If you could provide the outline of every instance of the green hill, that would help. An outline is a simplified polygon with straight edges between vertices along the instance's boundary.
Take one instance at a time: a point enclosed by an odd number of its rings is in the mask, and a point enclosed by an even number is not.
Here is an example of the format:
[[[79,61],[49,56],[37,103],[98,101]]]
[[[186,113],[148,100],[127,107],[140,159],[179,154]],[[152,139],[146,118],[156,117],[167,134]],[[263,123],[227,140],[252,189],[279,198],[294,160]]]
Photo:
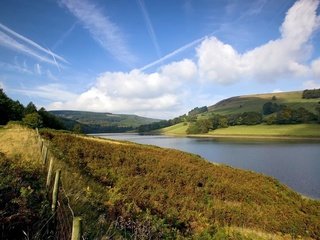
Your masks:
[[[152,124],[143,128],[154,133],[173,135],[186,135],[199,134],[196,136],[219,137],[235,137],[239,136],[256,137],[261,137],[265,136],[279,138],[320,138],[320,90],[314,90],[309,90],[290,92],[275,93],[248,95],[234,97],[223,100],[211,106],[196,107],[187,113],[189,114],[175,118],[175,121],[169,120],[164,128],[156,128],[156,124]]]
[[[302,98],[303,91],[295,91],[293,92],[269,93],[263,94],[247,95],[232,97],[221,101],[209,107],[208,106],[208,111],[223,115],[243,113],[244,112],[262,112],[263,105],[267,102],[273,102],[279,104],[277,105],[283,104],[289,106],[290,108],[297,109],[300,107],[302,107],[314,113],[316,112],[315,109],[319,104],[320,98],[306,99]]]
[[[135,129],[141,125],[148,124],[160,121],[159,119],[155,119],[143,117],[135,115],[121,114],[103,113],[83,111],[57,110],[49,112],[62,119],[61,120],[67,128],[71,130],[76,124],[80,124],[83,131],[87,133],[100,132],[121,132]]]

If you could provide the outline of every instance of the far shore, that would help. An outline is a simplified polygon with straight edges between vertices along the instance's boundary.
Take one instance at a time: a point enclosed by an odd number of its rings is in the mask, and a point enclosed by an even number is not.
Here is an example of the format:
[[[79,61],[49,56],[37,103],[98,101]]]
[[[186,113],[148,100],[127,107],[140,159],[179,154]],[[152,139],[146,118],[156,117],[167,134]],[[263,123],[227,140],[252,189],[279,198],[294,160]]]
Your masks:
[[[268,140],[282,140],[305,141],[313,141],[320,142],[320,124],[305,124],[271,125],[262,124],[249,126],[244,125],[232,126],[225,128],[221,128],[214,130],[212,130],[207,133],[201,134],[187,134],[186,131],[188,126],[182,123],[178,123],[178,124],[168,127],[150,132],[148,134],[156,134],[172,136],[181,137],[209,138],[218,139],[239,139],[237,140],[245,139]]]
[[[311,137],[292,136],[288,136],[268,135],[239,135],[235,134],[231,135],[227,134],[224,135],[220,134],[181,134],[163,133],[155,132],[151,134],[163,135],[179,137],[183,137],[202,138],[206,138],[227,139],[254,139],[265,140],[263,139],[270,140],[298,140],[315,141],[319,141],[320,143],[320,137],[315,137],[309,136]]]

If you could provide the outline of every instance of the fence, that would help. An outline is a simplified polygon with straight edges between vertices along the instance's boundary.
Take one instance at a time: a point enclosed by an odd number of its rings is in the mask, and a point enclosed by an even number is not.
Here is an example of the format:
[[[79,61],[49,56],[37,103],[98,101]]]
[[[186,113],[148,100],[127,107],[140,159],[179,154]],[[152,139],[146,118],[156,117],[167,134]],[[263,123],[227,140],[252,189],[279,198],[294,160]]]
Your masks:
[[[79,216],[75,216],[73,209],[71,208],[69,199],[63,186],[60,178],[62,170],[59,169],[53,174],[53,168],[55,159],[49,148],[49,143],[43,140],[40,135],[38,129],[36,129],[40,152],[40,157],[45,169],[47,170],[46,189],[47,189],[48,197],[51,202],[51,214],[48,219],[44,222],[36,235],[36,239],[43,239],[44,236],[52,236],[52,239],[63,240],[78,240],[83,239],[81,231],[81,219]],[[54,180],[53,182],[53,176],[54,174]]]

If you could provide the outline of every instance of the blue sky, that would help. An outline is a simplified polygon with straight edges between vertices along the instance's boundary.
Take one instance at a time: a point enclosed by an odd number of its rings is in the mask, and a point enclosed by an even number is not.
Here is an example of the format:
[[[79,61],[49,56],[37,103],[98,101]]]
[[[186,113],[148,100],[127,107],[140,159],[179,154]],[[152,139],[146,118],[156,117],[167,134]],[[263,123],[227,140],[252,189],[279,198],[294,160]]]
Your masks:
[[[25,104],[32,101],[39,107],[43,106],[47,109],[68,109],[120,113],[130,113],[166,119],[180,115],[197,106],[211,105],[224,98],[246,94],[298,90],[309,88],[320,88],[320,33],[319,0],[251,0],[110,0],[1,0],[0,5],[0,86],[11,97]]]

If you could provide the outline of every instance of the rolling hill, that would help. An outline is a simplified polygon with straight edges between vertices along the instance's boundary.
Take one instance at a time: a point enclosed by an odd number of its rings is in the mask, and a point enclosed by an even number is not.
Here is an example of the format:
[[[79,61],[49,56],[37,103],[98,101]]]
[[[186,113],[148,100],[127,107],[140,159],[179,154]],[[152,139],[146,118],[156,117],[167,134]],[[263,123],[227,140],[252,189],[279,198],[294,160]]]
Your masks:
[[[213,105],[208,107],[208,112],[213,112],[217,114],[227,115],[228,114],[236,114],[246,112],[261,112],[263,105],[267,102],[274,102],[278,104],[284,104],[294,109],[298,109],[300,106],[308,110],[308,111],[315,112],[315,108],[319,105],[320,98],[306,99],[302,98],[302,91],[294,91],[292,92],[270,93],[238,96],[225,99]]]
[[[306,90],[301,91],[274,93],[259,94],[239,96],[228,98],[208,107],[195,108],[186,115],[178,117],[179,121],[174,124],[167,124],[167,127],[154,130],[151,132],[163,134],[172,135],[202,134],[202,136],[231,137],[244,136],[261,137],[265,136],[279,138],[285,138],[289,137],[300,138],[320,138],[320,124],[317,123],[320,121],[319,111],[320,107],[320,99],[318,95],[313,98],[302,98],[306,91],[310,93],[314,91],[319,92],[319,90]],[[278,110],[275,110],[271,113],[267,113],[263,110],[266,103],[270,106],[276,106]],[[192,127],[198,132],[189,132]]]
[[[160,121],[159,119],[155,119],[143,117],[135,115],[122,114],[102,113],[96,112],[80,111],[60,110],[50,111],[50,112],[61,119],[61,120],[67,128],[71,130],[76,124],[80,124],[83,131],[87,133],[100,132],[121,132],[135,129],[141,125],[148,124]]]

